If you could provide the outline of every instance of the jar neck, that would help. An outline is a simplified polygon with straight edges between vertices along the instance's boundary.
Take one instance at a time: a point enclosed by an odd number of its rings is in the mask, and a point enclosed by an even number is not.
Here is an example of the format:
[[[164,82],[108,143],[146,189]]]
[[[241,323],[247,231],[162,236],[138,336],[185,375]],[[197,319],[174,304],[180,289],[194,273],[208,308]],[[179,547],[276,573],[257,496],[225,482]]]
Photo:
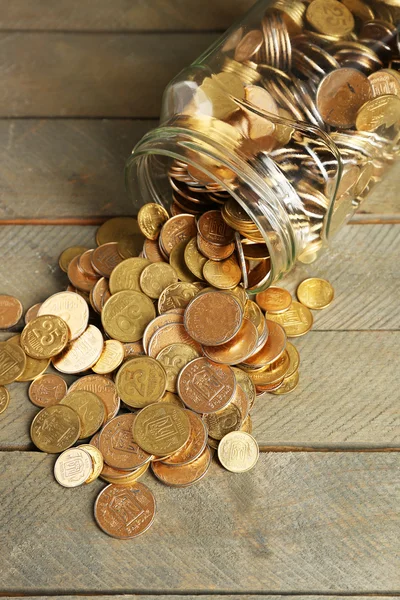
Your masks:
[[[171,202],[171,190],[168,178],[168,170],[173,160],[177,160],[203,172],[207,177],[218,184],[234,198],[257,226],[269,250],[271,261],[271,269],[268,280],[264,280],[259,288],[251,290],[256,293],[282,278],[293,266],[297,258],[304,248],[309,230],[308,221],[302,210],[300,200],[294,189],[273,162],[266,154],[261,153],[250,160],[235,149],[232,138],[219,131],[217,138],[206,131],[192,130],[175,121],[163,125],[147,133],[136,146],[127,162],[125,174],[127,189],[135,203],[139,205],[154,201],[169,209]]]

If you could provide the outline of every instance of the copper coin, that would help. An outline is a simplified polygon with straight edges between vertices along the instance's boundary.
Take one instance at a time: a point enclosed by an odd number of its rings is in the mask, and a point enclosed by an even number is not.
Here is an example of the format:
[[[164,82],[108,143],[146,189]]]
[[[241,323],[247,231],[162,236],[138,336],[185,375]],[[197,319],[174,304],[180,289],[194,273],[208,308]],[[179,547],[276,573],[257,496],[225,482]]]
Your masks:
[[[226,245],[218,245],[210,242],[206,240],[198,233],[197,240],[197,246],[200,252],[206,257],[211,260],[217,261],[221,261],[226,259],[230,257],[233,253],[235,249],[235,245],[233,241]]]
[[[68,272],[68,268],[69,264],[73,258],[80,255],[88,249],[82,246],[74,246],[65,249],[62,253],[59,258],[59,263],[60,269],[66,273]]]
[[[79,256],[78,265],[81,270],[88,276],[91,277],[98,278],[98,273],[94,269],[92,263],[92,256],[94,251],[93,249],[89,249]]]
[[[180,466],[166,464],[163,462],[156,462],[151,464],[154,475],[163,483],[170,486],[179,487],[186,487],[200,481],[205,475],[210,467],[212,455],[210,450],[207,445],[202,454],[194,461],[188,464]]]
[[[208,211],[202,214],[199,219],[197,225],[201,237],[210,243],[222,246],[229,244],[234,241],[234,231],[224,220],[220,211],[218,210],[211,210],[213,211]]]
[[[267,319],[268,331],[268,337],[262,348],[255,354],[244,361],[244,364],[256,367],[263,367],[277,360],[282,355],[285,350],[287,338],[285,331],[279,324]]]
[[[99,375],[88,375],[80,378],[73,382],[69,389],[69,391],[81,390],[93,393],[99,397],[104,403],[106,410],[106,414],[105,421],[108,421],[117,415],[120,407],[120,402],[114,382],[106,376]]]
[[[267,367],[255,372],[250,373],[251,379],[258,389],[261,387],[264,388],[262,391],[269,391],[274,388],[274,385],[279,386],[286,374],[290,368],[290,359],[288,354],[285,350],[282,355],[275,361],[266,366]],[[272,386],[267,390],[265,386]]]
[[[0,329],[7,329],[12,327],[16,325],[20,319],[22,315],[23,309],[21,302],[16,298],[12,296],[6,295],[0,295]]]
[[[85,292],[89,292],[93,288],[99,277],[100,276],[94,277],[89,276],[82,271],[79,267],[79,256],[75,256],[70,262],[68,266],[68,277],[71,283],[77,288]]]
[[[208,437],[207,430],[203,420],[197,415],[191,411],[187,411],[191,427],[189,440],[186,443],[180,450],[169,457],[161,460],[163,463],[171,465],[185,465],[197,459],[204,450],[206,446]]]
[[[108,280],[102,276],[96,283],[91,292],[92,294],[92,299],[95,309],[100,315],[105,304],[111,295],[109,288]]]
[[[144,451],[133,441],[132,427],[137,415],[131,414],[125,414],[114,418],[105,425],[100,434],[99,443],[99,448],[103,456],[104,460],[109,466],[123,470],[129,470],[140,467],[146,463],[151,459],[151,455]]]
[[[154,241],[152,240],[146,239],[143,246],[143,257],[151,261],[152,263],[157,262],[165,262],[165,258],[162,253],[159,245],[158,241]]]
[[[222,345],[214,346],[203,346],[204,354],[211,360],[218,363],[233,365],[238,364],[244,361],[253,354],[257,346],[258,340],[258,335],[257,328],[250,320],[245,318],[237,334],[230,340]]]
[[[236,381],[234,373],[230,367],[225,365],[216,364],[205,358],[197,358],[186,365],[181,371],[178,378],[177,385],[178,394],[187,407],[195,412],[206,414],[220,410],[226,406],[234,396],[236,388]]]
[[[204,292],[192,299],[186,309],[184,319],[184,324],[187,331],[192,338],[202,344],[209,346],[216,346],[224,344],[234,337],[238,332],[241,326],[243,317],[243,310],[237,298],[231,294],[217,291],[215,292]]]
[[[286,290],[282,288],[272,286],[265,291],[257,294],[256,299],[257,304],[265,311],[278,314],[284,312],[289,309],[292,303],[292,298],[290,293]]]
[[[251,59],[258,51],[261,47],[264,42],[264,38],[263,33],[259,30],[251,30],[240,40],[235,50],[234,59],[239,62],[244,62]]]
[[[67,384],[63,378],[55,374],[44,374],[35,379],[31,384],[28,392],[29,398],[33,404],[42,408],[56,404],[67,394]]]
[[[145,353],[144,347],[142,341],[139,341],[135,342],[131,342],[125,343],[123,344],[125,352],[125,360],[131,357],[135,356],[144,355]]]
[[[25,320],[25,324],[27,324],[38,316],[38,312],[42,304],[43,303],[38,303],[32,306],[26,311],[24,319]]]
[[[317,91],[316,102],[318,110],[325,123],[340,128],[348,128],[354,126],[358,111],[365,102],[372,98],[372,87],[368,77],[358,70],[351,68],[341,68],[333,71],[324,77],[319,86]]]
[[[142,341],[145,351],[147,351],[150,340],[156,331],[162,327],[169,324],[174,323],[183,323],[183,313],[179,314],[168,312],[158,316],[149,323],[144,332]]]
[[[256,388],[257,392],[260,393],[265,394],[263,393],[274,391],[278,389],[282,384],[284,380],[284,376],[278,380],[278,381],[268,385],[257,385]]]
[[[167,325],[166,325],[157,330],[151,338],[148,347],[147,352],[150,357],[155,358],[163,349],[172,344],[179,343],[187,344],[191,346],[200,354],[202,354],[201,346],[197,341],[193,340],[187,332],[184,325],[181,323],[172,323]]]
[[[156,507],[155,499],[152,493],[146,485],[136,481],[133,485],[122,486],[111,484],[101,491],[97,498],[94,509],[94,515],[97,523],[102,530],[112,537],[119,539],[130,539],[138,536],[145,532],[151,525],[154,519]]]
[[[124,260],[118,252],[118,242],[110,242],[99,246],[99,247],[94,250],[91,259],[94,270],[101,276],[109,278],[113,269]]]
[[[136,471],[136,469],[131,471],[119,469],[117,469],[108,465],[103,461],[103,468],[101,472],[100,477],[107,477],[111,478],[115,480],[122,480],[126,478],[129,473]],[[90,440],[90,445],[95,446],[99,451],[100,449],[99,440],[100,436],[100,432],[97,432]]]
[[[197,229],[194,215],[182,214],[171,218],[166,222],[162,228],[160,235],[160,244],[166,255],[168,256],[175,245],[184,240],[188,241],[197,234]]]

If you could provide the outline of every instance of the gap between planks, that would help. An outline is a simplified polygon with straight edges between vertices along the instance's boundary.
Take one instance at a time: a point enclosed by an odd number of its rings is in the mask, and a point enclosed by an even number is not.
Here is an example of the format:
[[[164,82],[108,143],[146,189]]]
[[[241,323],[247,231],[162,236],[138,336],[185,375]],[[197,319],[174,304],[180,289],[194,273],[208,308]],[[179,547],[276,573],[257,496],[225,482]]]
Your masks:
[[[206,600],[211,597],[238,600],[242,599],[246,600],[261,599],[269,600],[272,598],[296,598],[304,600],[313,599],[323,600],[331,598],[359,598],[360,600],[366,598],[399,598],[400,592],[394,592],[390,593],[377,591],[372,593],[358,592],[311,592],[293,591],[285,592],[265,591],[235,592],[213,590],[209,590],[205,593],[197,590],[185,592],[175,591],[176,592],[162,591],[144,591],[136,592],[131,590],[123,591],[115,591],[111,590],[103,592],[92,591],[88,592],[50,591],[46,590],[42,592],[41,591],[25,593],[24,592],[6,593],[0,592],[0,598],[41,598],[45,599],[56,598],[68,598],[72,600],[75,598],[86,598],[90,597],[99,598],[115,597],[121,600],[139,600],[142,598],[166,598],[171,600],[176,598]]]

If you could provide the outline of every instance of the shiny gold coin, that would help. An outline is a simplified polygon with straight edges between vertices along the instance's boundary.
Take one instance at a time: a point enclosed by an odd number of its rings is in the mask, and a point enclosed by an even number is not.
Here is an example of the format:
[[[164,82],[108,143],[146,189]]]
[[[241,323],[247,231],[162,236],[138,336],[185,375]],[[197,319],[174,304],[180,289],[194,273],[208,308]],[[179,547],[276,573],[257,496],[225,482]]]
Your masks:
[[[54,476],[58,483],[64,487],[69,488],[77,487],[83,484],[91,476],[93,469],[93,465],[91,457],[82,447],[78,448],[71,448],[64,451],[57,459],[54,466]]]
[[[138,214],[138,226],[145,237],[151,240],[156,240],[158,237],[164,223],[168,221],[169,217],[168,213],[161,205],[153,203],[148,203],[141,207]]]
[[[297,349],[292,343],[288,341],[286,346],[286,350],[289,356],[290,363],[289,368],[285,375],[285,377],[290,377],[294,372],[298,370],[300,363],[300,355]]]
[[[142,408],[161,399],[166,390],[167,376],[163,367],[156,359],[146,356],[140,356],[131,359],[125,362],[118,371],[115,381],[119,397],[129,406],[135,408]]]
[[[165,348],[170,345],[178,343],[186,344],[193,347],[201,355],[201,345],[190,337],[182,323],[171,323],[161,327],[154,333],[149,342],[147,351],[148,355],[154,358]]]
[[[144,465],[136,469],[127,475],[123,477],[119,477],[115,478],[102,473],[100,478],[109,483],[111,483],[117,486],[129,486],[140,479],[147,471],[150,465],[150,461]]]
[[[70,332],[70,339],[74,340],[80,336],[85,330],[88,324],[89,315],[89,311],[87,303],[78,293],[68,292],[60,292],[53,295],[43,302],[38,312],[38,316],[47,315],[56,315],[63,319],[68,325]]]
[[[197,245],[196,236],[188,241],[184,249],[184,259],[187,266],[191,273],[198,279],[203,280],[203,268],[207,260],[199,251]]]
[[[71,342],[61,354],[53,358],[53,366],[59,371],[68,374],[76,374],[87,370],[93,366],[100,358],[103,348],[104,342],[103,337],[99,329],[93,325],[89,325],[84,333],[78,338]]]
[[[32,422],[30,430],[31,439],[36,446],[44,452],[51,453],[59,453],[65,450],[74,444],[80,436],[80,419],[77,413],[70,407],[59,404],[42,409],[36,416]]]
[[[345,36],[352,32],[355,24],[353,15],[345,5],[335,0],[314,0],[307,6],[306,16],[307,20],[316,31],[322,34],[340,38]]]
[[[137,219],[132,217],[116,217],[106,221],[104,224],[100,226],[96,233],[96,241],[99,246],[111,242],[117,242],[131,235],[142,235],[138,225]]]
[[[21,334],[20,342],[21,346],[25,353],[33,358],[40,359],[50,358],[60,353],[66,346],[69,340],[69,328],[65,321],[60,317],[53,315],[44,315],[38,317],[26,325]]]
[[[4,386],[0,386],[0,414],[4,412],[7,408],[9,404],[10,399],[10,395],[8,391]]]
[[[332,285],[326,280],[318,278],[308,278],[300,283],[297,289],[297,297],[302,304],[313,310],[320,310],[325,308],[330,305],[334,298],[334,291]]]
[[[42,374],[46,370],[50,363],[50,358],[39,359],[33,358],[26,354],[26,360],[25,367],[23,371],[16,381],[22,382],[31,381]],[[19,333],[7,340],[7,343],[11,343],[15,344],[20,347],[21,347],[20,341],[21,337]]]
[[[177,343],[179,344],[172,344],[163,349],[157,356],[156,359],[161,363],[165,370],[167,377],[166,389],[170,392],[177,392],[177,378],[182,368],[192,360],[199,357],[200,353],[190,345]]]
[[[218,363],[232,365],[244,362],[247,358],[253,354],[257,346],[258,340],[258,335],[257,330],[253,323],[248,319],[244,318],[241,326],[239,330],[233,338],[224,344],[215,346],[203,346],[204,354],[211,360]]]
[[[160,235],[160,247],[168,258],[175,245],[184,240],[189,240],[196,235],[197,231],[195,218],[193,215],[185,214],[180,214],[169,219],[163,226]]]
[[[80,439],[84,439],[96,433],[102,425],[105,419],[106,414],[105,410],[105,406],[101,399],[96,394],[82,390],[77,390],[70,392],[60,401],[59,405],[64,405],[69,407],[75,411],[78,415],[81,423]]]
[[[191,283],[195,282],[197,279],[195,275],[191,271],[188,267],[185,261],[185,251],[188,244],[187,240],[184,240],[176,245],[172,250],[169,259],[171,265],[175,271],[180,281]]]
[[[0,385],[5,385],[13,382],[23,373],[26,365],[26,356],[22,349],[16,344],[8,342],[0,342]]]
[[[293,374],[289,376],[285,376],[285,377],[281,385],[275,390],[271,390],[269,393],[276,395],[282,395],[290,393],[295,390],[298,385],[299,381],[299,372],[297,369]]]
[[[283,327],[279,323],[275,323],[273,320],[267,319],[268,331],[268,336],[265,342],[258,351],[244,361],[244,364],[254,369],[261,368],[277,360],[285,351],[287,339],[287,335]]]
[[[190,301],[198,294],[199,290],[194,283],[178,282],[167,287],[160,295],[158,303],[158,310],[160,314],[162,314],[173,309],[182,309],[186,308]]]
[[[98,374],[108,374],[118,368],[123,361],[125,356],[125,352],[124,345],[120,342],[116,340],[106,340],[104,343],[103,349],[99,359],[92,367],[93,371]]]
[[[155,263],[152,263],[143,270],[140,276],[140,286],[142,291],[149,297],[154,299],[158,299],[163,291],[171,285],[178,282],[178,277],[176,272],[172,266],[166,263],[159,262]]]
[[[382,69],[371,74],[368,78],[372,86],[373,93],[373,97],[376,97],[384,95],[390,95],[392,94],[400,97],[400,76],[398,72],[392,69]]]
[[[257,463],[259,456],[259,449],[257,441],[248,433],[241,431],[235,431],[227,434],[220,442],[218,446],[218,457],[223,467],[232,472],[237,473],[245,472],[253,468]]]
[[[290,361],[288,352],[285,351],[277,360],[267,365],[267,367],[257,371],[248,373],[257,389],[264,386],[272,386],[280,384],[290,367]],[[266,391],[264,387],[264,391]]]
[[[203,269],[203,274],[206,281],[211,285],[219,289],[228,289],[237,286],[241,280],[241,270],[234,256],[219,262],[208,260]]]
[[[111,294],[115,294],[118,292],[126,290],[141,291],[140,284],[140,276],[144,269],[152,263],[147,258],[133,257],[134,258],[129,258],[123,261],[112,270],[109,282],[109,286]]]
[[[395,125],[398,131],[400,122],[400,97],[393,95],[383,95],[370,100],[363,105],[358,112],[356,120],[356,127],[358,131],[374,132],[387,129]]]
[[[155,309],[151,300],[143,293],[136,291],[125,291],[114,294],[106,303],[103,309],[101,317],[103,326],[107,334],[114,339],[124,342],[134,342],[140,340],[143,336],[145,328],[156,315]]]
[[[293,301],[291,306],[285,313],[277,314],[269,314],[268,319],[280,324],[284,329],[288,337],[298,337],[304,335],[311,329],[313,322],[313,316],[309,309],[301,303]]]
[[[74,246],[66,249],[62,252],[59,258],[59,265],[62,271],[66,273],[68,272],[68,268],[69,264],[73,258],[79,256],[88,250],[88,247],[79,246]]]
[[[86,485],[96,480],[100,475],[104,465],[103,457],[100,451],[96,446],[89,444],[83,444],[77,447],[85,451],[90,455],[92,463],[92,471],[88,478],[85,481]]]
[[[178,395],[175,394],[168,391],[164,394],[164,396],[157,402],[161,403],[165,403],[164,402],[173,404],[182,408],[185,408],[185,406],[181,400]]]
[[[140,411],[137,415],[133,425],[133,440],[144,450],[149,453],[158,456],[167,456],[177,451],[182,448],[189,438],[190,432],[190,421],[186,411],[172,404],[166,403],[159,404],[151,404]]]
[[[268,313],[278,314],[284,312],[289,309],[292,303],[292,298],[290,293],[286,290],[282,288],[272,286],[265,291],[257,294],[256,297],[256,301],[259,306]]]
[[[256,397],[256,392],[254,384],[250,376],[246,372],[241,369],[237,367],[232,367],[237,383],[243,390],[248,398],[249,404],[249,410],[251,410],[254,404]]]

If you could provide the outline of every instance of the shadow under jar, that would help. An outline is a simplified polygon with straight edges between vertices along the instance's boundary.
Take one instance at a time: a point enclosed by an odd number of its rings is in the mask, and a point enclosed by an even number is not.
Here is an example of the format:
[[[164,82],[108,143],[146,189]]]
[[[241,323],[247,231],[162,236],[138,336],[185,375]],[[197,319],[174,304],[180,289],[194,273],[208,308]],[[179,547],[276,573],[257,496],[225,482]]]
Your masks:
[[[249,293],[261,291],[287,274],[297,260],[307,263],[314,261],[340,227],[347,221],[376,184],[380,181],[399,153],[400,107],[399,9],[389,3],[373,0],[311,0],[261,0],[196,61],[170,82],[164,94],[160,126],[146,135],[135,147],[126,167],[127,186],[138,209],[146,202],[159,202],[173,214],[185,213],[199,215],[209,210],[219,209],[226,223],[238,232],[237,243],[246,263]]]

